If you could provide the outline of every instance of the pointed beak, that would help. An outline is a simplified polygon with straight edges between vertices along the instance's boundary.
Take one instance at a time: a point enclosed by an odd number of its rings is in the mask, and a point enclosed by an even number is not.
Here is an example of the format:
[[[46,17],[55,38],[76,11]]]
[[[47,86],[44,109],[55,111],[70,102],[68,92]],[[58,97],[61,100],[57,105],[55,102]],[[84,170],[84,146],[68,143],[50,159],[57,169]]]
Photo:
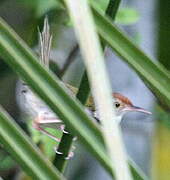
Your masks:
[[[147,114],[152,114],[152,113],[142,108],[135,106],[131,106],[124,108],[123,111],[132,111],[141,112]]]

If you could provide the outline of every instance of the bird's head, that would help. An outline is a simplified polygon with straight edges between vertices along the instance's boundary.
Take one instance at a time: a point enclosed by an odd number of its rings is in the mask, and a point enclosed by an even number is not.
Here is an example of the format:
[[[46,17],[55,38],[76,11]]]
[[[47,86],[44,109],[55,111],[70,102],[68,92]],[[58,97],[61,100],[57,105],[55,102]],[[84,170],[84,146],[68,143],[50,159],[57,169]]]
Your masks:
[[[128,112],[132,112],[135,111],[145,113],[147,114],[151,114],[152,113],[144,109],[133,105],[131,101],[126,97],[122,95],[119,93],[113,93],[114,100],[114,104],[116,111],[116,115],[121,119],[124,114]]]

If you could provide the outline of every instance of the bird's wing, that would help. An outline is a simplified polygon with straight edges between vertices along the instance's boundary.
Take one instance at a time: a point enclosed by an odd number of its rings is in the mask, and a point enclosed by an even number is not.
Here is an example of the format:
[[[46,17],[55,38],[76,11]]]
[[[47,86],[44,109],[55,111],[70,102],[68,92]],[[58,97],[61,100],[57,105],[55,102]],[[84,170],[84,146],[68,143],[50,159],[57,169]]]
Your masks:
[[[88,96],[90,97],[88,98],[86,103],[85,106],[88,107],[89,110],[94,111],[95,111],[95,107],[93,97],[92,96]],[[75,87],[67,83],[67,84],[64,85],[71,91],[74,96],[75,96],[76,93],[77,95],[78,90],[79,89]]]

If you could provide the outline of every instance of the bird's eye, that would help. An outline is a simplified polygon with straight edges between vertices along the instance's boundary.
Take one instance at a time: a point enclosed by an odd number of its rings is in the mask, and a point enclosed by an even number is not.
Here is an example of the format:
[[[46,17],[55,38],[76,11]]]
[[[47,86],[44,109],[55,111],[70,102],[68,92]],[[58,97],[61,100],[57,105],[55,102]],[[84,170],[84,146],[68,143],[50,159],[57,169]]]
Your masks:
[[[24,93],[28,92],[25,90],[20,91],[23,93]]]
[[[120,103],[116,102],[115,101],[115,106],[117,109],[120,105]]]

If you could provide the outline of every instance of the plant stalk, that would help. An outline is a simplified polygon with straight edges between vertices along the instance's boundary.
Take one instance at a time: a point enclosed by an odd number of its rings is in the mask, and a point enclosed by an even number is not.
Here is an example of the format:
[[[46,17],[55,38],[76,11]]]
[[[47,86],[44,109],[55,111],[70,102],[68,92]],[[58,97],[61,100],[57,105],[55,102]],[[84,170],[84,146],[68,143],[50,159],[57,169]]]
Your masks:
[[[62,152],[62,154],[56,154],[55,157],[53,164],[59,171],[63,173],[65,169],[67,162],[67,158],[71,152],[71,150],[73,142],[74,137],[73,135],[69,133],[70,134],[63,133],[62,137],[57,150],[58,152]],[[77,94],[77,97],[82,104],[85,104],[88,97],[89,93],[90,90],[86,73],[85,73],[82,78],[80,85],[79,90]],[[64,130],[67,132],[69,132],[69,130],[66,126]]]
[[[95,30],[96,30],[90,9],[86,0],[75,1],[69,0],[65,0],[71,17],[73,22],[75,31],[77,36],[82,54],[84,58],[84,62],[86,66],[88,75],[95,104],[97,110],[99,114],[100,120],[102,124],[102,128],[105,142],[108,152],[111,159],[112,172],[115,172],[115,176],[117,180],[121,180],[123,179],[128,180],[132,179],[131,173],[127,161],[126,153],[125,151],[120,129],[117,120],[116,111],[113,105],[111,88],[109,83],[108,76],[106,70],[106,66],[102,55],[101,48],[98,37]]]
[[[71,150],[71,149],[73,142],[73,138],[75,137],[70,134],[67,134],[63,133],[61,140],[58,147],[58,152],[62,152],[64,154],[56,154],[55,156],[54,163],[53,161],[54,166],[58,168],[59,171],[63,173],[65,169],[67,162],[66,158]],[[86,102],[90,92],[90,88],[89,84],[86,69],[85,72],[83,74],[79,89],[79,90],[76,96],[79,101],[84,105]],[[107,15],[114,20],[115,20],[116,14],[118,10],[120,2],[120,0],[110,0],[108,6],[106,10],[106,15]],[[65,131],[68,131],[67,127],[65,127]],[[104,50],[105,46],[103,43],[103,48]],[[78,48],[77,46],[76,50]]]

